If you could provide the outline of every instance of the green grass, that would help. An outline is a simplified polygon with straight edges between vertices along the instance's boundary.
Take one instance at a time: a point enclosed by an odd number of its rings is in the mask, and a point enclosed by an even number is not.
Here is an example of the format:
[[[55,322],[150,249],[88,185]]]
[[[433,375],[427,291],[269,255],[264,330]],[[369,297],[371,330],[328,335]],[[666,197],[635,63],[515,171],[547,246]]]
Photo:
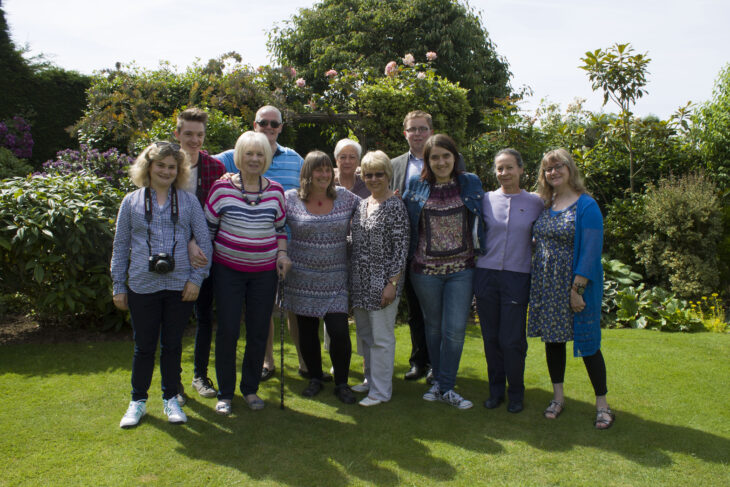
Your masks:
[[[156,369],[146,416],[138,428],[124,431],[117,426],[129,400],[132,342],[0,346],[0,485],[285,485],[289,486],[398,485],[599,485],[603,486],[670,485],[715,486],[730,484],[730,361],[730,336],[722,334],[669,334],[640,330],[604,330],[603,349],[608,369],[610,405],[618,412],[615,427],[602,433],[593,429],[592,389],[580,359],[569,359],[566,375],[567,409],[557,421],[546,421],[540,413],[552,397],[541,342],[530,339],[526,375],[526,410],[513,416],[503,408],[490,412],[480,405],[487,396],[486,367],[478,328],[470,326],[456,388],[476,406],[466,412],[420,399],[427,386],[403,381],[410,344],[407,327],[399,325],[393,400],[373,408],[343,405],[333,396],[331,383],[314,401],[299,397],[306,383],[296,375],[296,362],[291,345],[286,347],[286,410],[279,410],[279,377],[261,385],[260,393],[268,405],[263,411],[249,411],[239,395],[233,400],[234,414],[227,418],[214,414],[215,399],[192,397],[185,409],[190,421],[184,426],[169,425],[163,414]],[[184,384],[190,384],[192,369],[192,338],[187,337],[183,354]],[[353,356],[351,384],[361,379],[361,358]]]

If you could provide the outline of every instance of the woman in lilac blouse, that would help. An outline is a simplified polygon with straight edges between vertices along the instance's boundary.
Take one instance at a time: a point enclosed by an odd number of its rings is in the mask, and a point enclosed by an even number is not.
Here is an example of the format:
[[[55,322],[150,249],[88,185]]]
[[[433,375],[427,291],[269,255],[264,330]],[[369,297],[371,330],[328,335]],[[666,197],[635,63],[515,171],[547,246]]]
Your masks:
[[[478,259],[474,277],[474,288],[488,369],[490,395],[484,404],[487,409],[496,408],[504,401],[507,383],[509,400],[507,411],[518,414],[523,409],[524,387],[524,370],[527,345],[525,328],[530,286],[530,265],[532,253],[531,234],[533,224],[545,207],[541,198],[520,188],[520,178],[524,171],[522,158],[519,152],[513,149],[503,149],[497,153],[494,163],[494,170],[500,185],[499,189],[487,193],[483,201],[483,216],[487,229],[486,254]]]

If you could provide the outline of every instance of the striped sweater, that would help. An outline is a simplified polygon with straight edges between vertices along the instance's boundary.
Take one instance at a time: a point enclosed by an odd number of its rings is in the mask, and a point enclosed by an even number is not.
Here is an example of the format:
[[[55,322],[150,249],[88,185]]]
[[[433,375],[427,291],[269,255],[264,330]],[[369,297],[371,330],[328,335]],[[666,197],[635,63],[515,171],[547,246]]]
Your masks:
[[[241,192],[230,180],[220,180],[214,183],[205,206],[205,214],[214,248],[213,261],[241,272],[256,272],[272,270],[276,268],[277,247],[278,239],[286,239],[284,191],[280,184],[264,178],[264,187],[260,202],[253,206],[245,201]]]

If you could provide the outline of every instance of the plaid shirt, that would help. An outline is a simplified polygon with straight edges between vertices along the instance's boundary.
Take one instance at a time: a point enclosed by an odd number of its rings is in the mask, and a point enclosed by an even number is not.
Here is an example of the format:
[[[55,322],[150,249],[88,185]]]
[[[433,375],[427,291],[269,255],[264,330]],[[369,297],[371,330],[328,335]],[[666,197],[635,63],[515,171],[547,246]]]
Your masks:
[[[202,177],[201,184],[201,195],[197,195],[202,208],[206,202],[212,186],[214,182],[218,180],[226,171],[225,167],[220,161],[209,155],[204,151],[200,151],[198,162]]]

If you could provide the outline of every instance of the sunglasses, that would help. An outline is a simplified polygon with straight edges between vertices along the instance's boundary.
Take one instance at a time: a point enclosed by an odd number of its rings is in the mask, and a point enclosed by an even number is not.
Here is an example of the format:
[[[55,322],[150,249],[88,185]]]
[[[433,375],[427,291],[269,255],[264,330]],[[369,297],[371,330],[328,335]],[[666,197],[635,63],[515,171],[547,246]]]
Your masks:
[[[275,129],[282,125],[282,123],[274,120],[259,120],[255,122],[260,126],[264,128],[268,127],[270,124],[271,128]]]
[[[164,148],[169,147],[172,151],[176,152],[180,150],[182,148],[179,144],[171,142],[163,141],[157,141],[159,142],[154,142],[154,146],[160,148]]]
[[[363,179],[367,180],[376,179],[374,178],[380,179],[384,177],[385,176],[385,172],[373,172],[375,173],[371,173],[363,174]]]
[[[164,141],[153,142],[154,147],[158,148],[159,156],[165,157],[164,156],[178,153],[181,149],[180,145],[176,143]],[[145,157],[148,162],[153,162],[149,155],[149,151],[145,152]]]

